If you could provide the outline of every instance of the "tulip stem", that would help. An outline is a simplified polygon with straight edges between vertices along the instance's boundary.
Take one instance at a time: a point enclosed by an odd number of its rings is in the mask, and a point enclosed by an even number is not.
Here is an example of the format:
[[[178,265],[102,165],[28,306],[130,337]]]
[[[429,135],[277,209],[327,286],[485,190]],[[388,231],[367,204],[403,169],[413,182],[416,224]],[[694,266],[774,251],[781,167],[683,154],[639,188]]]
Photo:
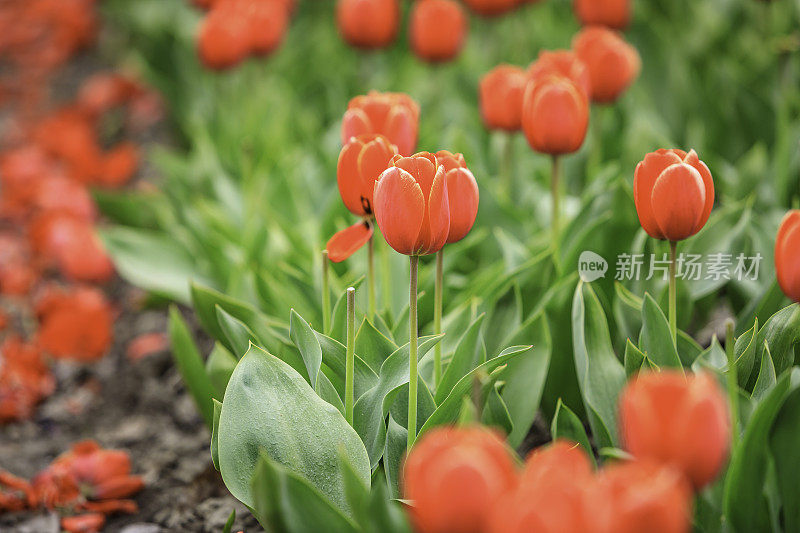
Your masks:
[[[375,266],[374,263],[374,233],[370,237],[368,243],[368,316],[370,320],[374,320],[374,316],[376,312]]]
[[[418,256],[412,255],[410,259],[409,325],[409,387],[408,410],[408,429],[407,452],[413,445],[416,437],[417,421],[417,391],[418,373],[417,369],[418,337],[417,312],[417,284]]]
[[[436,268],[434,294],[434,334],[437,335],[441,334],[442,326],[443,288],[443,257],[444,247],[436,253]],[[434,382],[437,389],[442,377],[442,364],[441,360],[442,354],[442,350],[441,343],[437,343],[435,347],[434,358]]]
[[[510,199],[513,200],[515,191],[514,183],[513,168],[514,144],[514,138],[513,134],[508,132],[503,134],[503,146],[501,166],[501,170],[507,194]]]
[[[346,292],[347,308],[347,332],[345,382],[345,417],[348,423],[352,426],[353,422],[354,393],[354,356],[355,334],[355,288],[349,287]]]
[[[673,343],[677,348],[677,333],[676,302],[677,298],[676,281],[676,257],[677,241],[670,241],[670,254],[669,277],[669,322],[670,330],[672,337]]]
[[[330,332],[331,311],[330,289],[329,282],[329,255],[327,250],[322,250],[322,303],[323,325],[323,330],[326,335]]]
[[[730,406],[731,418],[732,440],[732,450],[735,450],[739,439],[738,418],[739,418],[738,375],[735,357],[734,322],[729,319],[726,323],[726,351],[728,364],[727,383]]]
[[[551,228],[554,253],[558,250],[558,245],[560,218],[560,161],[558,155],[553,155],[552,160],[551,187],[551,196],[552,202],[551,207],[552,211],[551,215],[552,217]]]
[[[384,310],[392,311],[392,282],[390,261],[389,252],[390,246],[384,241],[381,247],[381,259],[383,299],[382,306]]]

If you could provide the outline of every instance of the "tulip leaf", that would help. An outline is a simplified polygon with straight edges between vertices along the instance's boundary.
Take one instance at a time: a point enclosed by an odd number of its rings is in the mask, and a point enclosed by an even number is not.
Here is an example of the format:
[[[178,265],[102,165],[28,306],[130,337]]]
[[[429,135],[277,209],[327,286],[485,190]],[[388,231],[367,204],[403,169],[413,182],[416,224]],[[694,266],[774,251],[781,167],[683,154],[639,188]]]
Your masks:
[[[576,443],[583,447],[587,455],[591,460],[592,464],[596,465],[593,451],[583,425],[578,417],[559,399],[557,403],[556,410],[551,425],[551,433],[553,440],[560,439],[565,439]]]
[[[654,366],[645,353],[640,350],[628,339],[626,342],[624,357],[624,366],[627,378],[630,378],[640,371],[645,364],[648,367]]]
[[[756,360],[760,361],[764,348],[764,341],[767,341],[773,358],[776,374],[780,375],[794,364],[794,345],[800,341],[800,304],[795,303],[784,308],[770,317],[758,333],[757,353]]]
[[[739,336],[736,340],[734,346],[734,354],[736,363],[738,383],[741,387],[745,388],[750,380],[750,375],[755,364],[758,351],[756,345],[758,341],[758,320],[756,319],[754,325]]]
[[[710,346],[700,354],[692,365],[692,371],[696,373],[707,370],[721,376],[726,372],[728,364],[727,356],[725,351],[719,343],[718,339],[714,335]]]
[[[678,330],[677,335],[677,348],[680,359],[684,367],[690,367],[691,365],[703,351],[702,347],[690,336],[682,330]]]
[[[222,403],[215,399],[212,399],[213,405],[213,421],[212,425],[210,451],[214,468],[219,472],[218,433],[219,435],[219,419],[221,411]]]
[[[289,332],[292,340],[300,353],[306,368],[309,378],[309,383],[313,389],[318,390],[317,380],[322,362],[322,353],[321,348],[314,331],[302,317],[293,310],[291,310]]]
[[[522,298],[519,286],[515,281],[509,287],[497,300],[488,306],[492,310],[488,317],[485,332],[485,340],[487,353],[497,353],[503,346],[507,346],[512,336],[518,329],[522,320]]]
[[[387,483],[390,492],[390,496],[395,499],[400,497],[400,471],[404,454],[407,446],[407,429],[395,421],[391,415],[389,415],[383,466]]]
[[[436,403],[424,380],[418,380],[417,403],[417,432],[427,419],[436,409]],[[397,423],[404,427],[408,427],[408,382],[400,387],[396,393],[395,398],[390,407],[389,413]]]
[[[615,320],[619,327],[622,338],[627,339],[636,338],[642,328],[642,315],[643,299],[634,294],[618,281],[614,284],[616,296],[613,301],[613,315]]]
[[[617,441],[617,399],[626,379],[625,369],[616,356],[612,347],[605,314],[599,300],[589,284],[579,282],[573,300],[572,314],[573,336],[573,349],[578,380],[594,437],[599,447],[606,447],[615,445]]]
[[[485,315],[481,313],[470,325],[461,337],[453,355],[443,372],[441,380],[435,392],[435,399],[437,404],[444,400],[458,381],[477,366],[484,362],[486,356],[486,352],[481,333],[481,328]]]
[[[222,533],[231,533],[233,525],[235,521],[236,517],[236,512],[234,508],[229,516],[223,528],[223,529]]]
[[[218,305],[215,305],[215,311],[220,329],[224,334],[224,338],[219,340],[227,350],[235,356],[237,360],[246,353],[249,348],[251,341],[258,344],[256,337],[245,324],[228,313]]]
[[[778,284],[777,280],[774,280],[766,291],[757,299],[752,300],[749,305],[745,308],[737,319],[737,334],[743,334],[746,328],[749,329],[751,324],[757,321],[763,323],[771,316],[776,313],[785,305],[786,297]]]
[[[770,431],[769,444],[775,464],[775,471],[782,508],[783,521],[781,521],[784,531],[800,531],[800,487],[797,482],[800,477],[800,447],[798,447],[798,428],[800,428],[800,388],[796,387],[788,394],[780,410]]]
[[[510,435],[514,428],[514,424],[509,413],[509,409],[501,397],[499,390],[504,384],[498,383],[494,383],[489,392],[482,412],[481,423],[486,426],[493,427],[503,432],[504,435]]]
[[[315,332],[322,351],[322,359],[324,364],[344,383],[346,370],[346,347],[337,341],[318,332]],[[378,381],[378,377],[360,357],[356,352],[354,359],[354,397],[357,401],[366,391],[375,386]],[[339,392],[343,397],[344,391],[343,389]]]
[[[375,373],[379,372],[381,366],[387,357],[393,353],[399,347],[383,333],[376,328],[368,318],[365,318],[361,324],[356,334],[355,343],[355,351],[361,358]]]
[[[346,341],[347,315],[347,306],[346,291],[344,291],[336,301],[333,308],[330,331],[324,333],[333,338],[342,341]],[[365,278],[363,276],[348,286],[358,290]],[[358,315],[358,305],[356,310]]]
[[[757,379],[753,389],[752,398],[757,401],[760,401],[771,389],[777,381],[777,378],[771,354],[768,346],[765,340],[765,344],[760,367]]]
[[[662,368],[674,368],[683,369],[677,350],[676,346],[673,342],[668,320],[653,298],[646,292],[642,307],[642,327],[639,338],[639,349],[654,363]]]
[[[210,380],[218,392],[218,397],[222,398],[228,382],[233,371],[238,361],[223,345],[217,342],[208,357],[205,367],[206,372]]]
[[[304,477],[342,511],[347,512],[337,450],[341,446],[365,483],[369,483],[370,467],[368,455],[356,432],[349,426],[340,412],[318,396],[303,377],[287,364],[256,346],[252,346],[234,370],[226,391],[220,416],[218,441],[220,470],[226,485],[233,495],[251,508],[256,504],[249,484],[262,451],[295,474]]]

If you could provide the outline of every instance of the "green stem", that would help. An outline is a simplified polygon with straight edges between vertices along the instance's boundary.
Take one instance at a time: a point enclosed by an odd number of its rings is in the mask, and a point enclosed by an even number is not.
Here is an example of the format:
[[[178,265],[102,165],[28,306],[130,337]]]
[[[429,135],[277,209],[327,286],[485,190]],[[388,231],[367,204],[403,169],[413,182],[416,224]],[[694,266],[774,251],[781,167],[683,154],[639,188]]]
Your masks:
[[[670,241],[670,255],[669,278],[669,324],[673,342],[674,345],[677,346],[677,319],[676,302],[677,298],[676,277],[676,262],[677,256],[676,252],[677,246],[677,241]]]
[[[407,451],[409,451],[413,445],[416,437],[417,419],[417,395],[418,373],[417,369],[418,337],[417,312],[417,284],[418,256],[412,255],[410,258],[410,281],[409,304],[409,387],[408,410],[408,430]]]
[[[434,334],[437,335],[441,334],[442,326],[443,288],[443,257],[444,247],[436,255],[436,267],[434,297]],[[434,358],[434,382],[437,389],[441,380],[442,374],[442,362],[441,364],[442,350],[441,343],[437,343],[435,347]]]
[[[345,393],[345,417],[348,423],[352,426],[353,420],[354,394],[354,356],[355,334],[355,288],[349,287],[346,292],[347,308],[347,333],[346,356]]]
[[[322,254],[322,303],[323,325],[323,330],[327,335],[330,331],[331,313],[330,285],[329,284],[329,264],[328,251],[323,249]]]
[[[551,206],[552,214],[551,227],[553,248],[555,252],[558,248],[558,244],[560,220],[560,161],[558,155],[553,155],[552,160],[551,185],[551,196],[552,202]]]
[[[514,146],[514,138],[513,133],[508,132],[504,133],[503,148],[501,159],[501,170],[504,187],[509,198],[513,200],[515,195],[513,168]]]
[[[392,308],[392,283],[390,263],[389,252],[389,245],[384,241],[381,247],[381,259],[383,299],[382,308],[391,312]]]
[[[376,312],[375,279],[374,250],[374,233],[368,241],[368,316],[370,320],[373,320]]]
[[[739,437],[738,420],[739,416],[738,375],[735,357],[734,324],[733,320],[728,320],[726,324],[726,352],[728,364],[727,381],[727,385],[730,405],[732,436],[732,450],[736,449]]]

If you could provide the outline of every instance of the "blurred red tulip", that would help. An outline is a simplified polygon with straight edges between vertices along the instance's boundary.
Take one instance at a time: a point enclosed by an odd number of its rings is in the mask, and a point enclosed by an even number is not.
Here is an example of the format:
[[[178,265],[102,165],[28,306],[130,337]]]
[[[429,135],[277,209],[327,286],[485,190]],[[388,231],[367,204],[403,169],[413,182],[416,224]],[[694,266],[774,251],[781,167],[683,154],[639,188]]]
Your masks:
[[[400,8],[398,0],[338,0],[336,10],[337,21],[340,33],[347,43],[358,48],[373,49],[387,47],[394,41],[398,31],[400,16]]]
[[[88,223],[94,222],[97,214],[95,205],[91,195],[85,186],[62,175],[56,174],[45,177],[33,185],[34,194],[33,207],[40,212],[56,212],[69,214]]]
[[[136,172],[139,164],[139,155],[137,146],[130,142],[122,142],[103,155],[103,159],[100,165],[100,169],[97,183],[106,187],[114,188],[122,186],[129,182]]]
[[[364,134],[381,134],[397,147],[399,154],[406,156],[410,155],[414,152],[417,142],[419,114],[419,105],[407,95],[400,93],[380,93],[376,91],[371,91],[366,95],[357,96],[350,100],[342,122],[341,138],[343,145],[347,144],[352,137],[357,137]]]
[[[569,78],[579,87],[584,91],[588,98],[591,96],[591,82],[588,69],[585,64],[581,61],[573,51],[567,50],[557,50],[553,51],[543,50],[539,53],[537,60],[528,67],[528,75],[532,83],[554,74],[563,76]]]
[[[421,152],[410,157],[395,156],[390,167],[381,174],[374,191],[374,207],[377,223],[387,243],[398,252],[407,255],[426,255],[439,251],[447,241],[450,223],[447,184],[444,166],[440,165],[434,155],[427,152]]]
[[[497,16],[508,12],[512,10],[520,4],[522,0],[464,0],[468,7],[474,12],[483,16]]]
[[[69,533],[96,533],[101,532],[106,521],[105,515],[98,513],[87,513],[85,514],[76,515],[60,518],[61,529]]]
[[[574,0],[574,8],[576,15],[583,25],[587,26],[592,25],[600,25],[621,30],[626,28],[630,22],[631,14],[631,0]]]
[[[462,240],[471,230],[477,215],[479,200],[479,190],[475,179],[471,171],[467,169],[463,154],[454,154],[443,150],[436,153],[437,162],[444,167],[447,186],[450,215],[450,227],[446,243],[453,243]]]
[[[708,167],[701,161],[693,150],[688,153],[677,149],[666,150],[662,149],[646,155],[636,168],[634,178],[634,200],[641,225],[652,238],[678,241],[696,234],[706,223],[710,215],[714,201],[714,184]]]
[[[404,498],[412,501],[410,511],[416,530],[422,533],[478,533],[485,531],[493,504],[516,484],[515,466],[504,443],[496,433],[481,427],[462,428],[440,427],[429,431],[415,444],[404,465],[402,485]]]
[[[16,420],[23,420],[30,417],[36,404],[42,399],[52,393],[55,387],[55,380],[44,362],[39,349],[32,344],[25,343],[18,336],[10,335],[5,338],[0,346],[0,401],[0,423]],[[4,483],[0,479],[0,486]]]
[[[468,20],[461,6],[455,0],[418,0],[412,4],[409,25],[409,39],[412,50],[421,59],[431,62],[444,62],[452,59],[459,54],[463,47],[468,29]]]
[[[528,78],[524,70],[519,67],[508,65],[499,65],[484,75],[480,82],[479,89],[481,115],[487,128],[514,131],[521,129],[522,100]]]
[[[30,247],[22,238],[12,233],[1,233],[0,238],[0,293],[7,295],[14,295],[19,296],[27,294],[38,280],[38,273],[32,259]]]
[[[290,7],[285,0],[247,0],[240,15],[249,20],[251,51],[259,55],[268,55],[277,49],[283,41],[289,23]]]
[[[379,134],[366,134],[356,137],[352,137],[345,144],[340,153],[337,165],[337,182],[342,199],[346,207],[355,215],[370,218],[373,214],[373,195],[375,183],[380,175],[390,164],[392,158],[397,152],[397,147],[391,144],[387,138]]]
[[[583,90],[570,79],[562,76],[550,75],[538,81],[529,83],[526,89],[523,101],[522,122],[523,130],[530,145],[536,151],[553,155],[558,155],[577,151],[583,143],[587,131],[589,116],[589,103]]]
[[[130,79],[117,73],[100,73],[89,77],[80,88],[77,99],[77,105],[82,111],[90,116],[96,117],[116,107],[123,105],[135,95],[138,90],[137,84]]]
[[[591,26],[583,29],[575,38],[573,42],[573,48],[576,54],[588,67],[591,83],[591,97],[594,102],[607,103],[617,100],[639,75],[641,64],[639,55],[635,48],[629,44],[616,32],[607,28],[599,26]]]
[[[795,301],[800,303],[800,210],[792,210],[785,215],[777,232],[774,256],[777,279],[780,286],[786,296]]]
[[[92,120],[77,108],[65,108],[44,119],[36,128],[35,139],[51,156],[57,158],[65,164],[70,177],[87,184],[94,182],[101,168],[102,155]]]
[[[731,427],[726,397],[712,376],[707,374],[685,375],[679,371],[664,371],[657,373],[641,374],[628,383],[620,397],[620,424],[623,443],[628,451],[640,460],[652,461],[671,466],[683,473],[696,490],[706,486],[717,477],[728,456],[731,434]]]
[[[208,13],[200,26],[198,41],[198,51],[200,58],[205,66],[210,69],[220,70],[230,68],[238,64],[246,58],[251,48],[250,36],[251,28],[251,21],[238,15],[237,11],[230,8],[228,2],[223,2]]]

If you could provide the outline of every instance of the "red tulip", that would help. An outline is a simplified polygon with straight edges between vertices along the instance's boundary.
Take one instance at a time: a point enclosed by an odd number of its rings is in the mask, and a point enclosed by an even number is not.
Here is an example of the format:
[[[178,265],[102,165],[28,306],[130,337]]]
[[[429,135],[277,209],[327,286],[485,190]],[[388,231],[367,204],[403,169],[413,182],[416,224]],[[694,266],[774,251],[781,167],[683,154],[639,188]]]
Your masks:
[[[454,154],[443,150],[436,153],[436,158],[440,165],[444,166],[448,195],[448,200],[450,212],[450,226],[447,243],[458,242],[468,234],[472,227],[477,215],[479,200],[479,190],[475,179],[471,171],[467,169],[463,154]]]
[[[646,155],[636,168],[634,178],[634,200],[641,225],[651,237],[673,241],[678,241],[694,235],[704,226],[708,219],[714,202],[714,186],[710,171],[693,150],[688,153],[677,149],[666,150],[662,149]]]
[[[432,430],[417,442],[406,460],[403,471],[403,496],[412,502],[411,514],[416,530],[422,533],[478,533],[485,531],[492,507],[516,482],[516,474],[514,464],[503,442],[496,433],[481,427],[463,428],[440,427]]]
[[[0,374],[0,422],[4,422],[27,419],[32,415],[35,405],[43,398],[51,394],[55,387],[55,381],[43,359],[39,348],[32,344],[25,343],[18,337],[14,335],[7,335],[0,346],[0,366],[2,370]]]
[[[427,152],[421,152],[410,157],[395,156],[390,167],[381,174],[374,191],[374,207],[377,223],[388,244],[398,252],[407,255],[425,255],[437,252],[443,247],[448,238],[450,223],[447,183],[444,166],[440,165],[434,155]]]
[[[342,36],[347,43],[358,48],[369,49],[382,48],[391,44],[394,40],[398,30],[400,15],[400,8],[397,0],[338,0],[336,11],[338,27]]]
[[[417,56],[426,61],[433,62],[444,62],[452,59],[459,54],[463,46],[468,30],[468,20],[461,6],[455,0],[418,0],[412,4],[409,26],[409,37],[411,48]]]
[[[725,395],[713,378],[709,374],[685,375],[678,371],[663,371],[659,373],[641,374],[627,385],[620,396],[620,423],[623,443],[628,451],[640,460],[652,461],[671,466],[683,473],[696,489],[704,487],[716,478],[727,459],[731,435],[731,424]]]
[[[573,42],[573,48],[576,54],[588,67],[591,83],[591,97],[594,102],[607,103],[615,101],[633,82],[639,75],[641,64],[638,52],[616,32],[601,26],[592,26],[583,29],[575,38]]]
[[[630,22],[631,14],[631,0],[574,0],[574,10],[582,25],[600,25],[621,30],[626,28]]]
[[[791,299],[795,301],[800,301],[800,257],[798,253],[800,249],[800,210],[792,210],[785,215],[778,230],[774,253],[776,273],[779,284],[784,293]]]
[[[569,50],[558,50],[552,51],[544,50],[539,53],[537,60],[530,65],[528,69],[528,76],[533,83],[539,81],[544,78],[554,74],[563,76],[569,78],[579,87],[584,90],[588,98],[591,94],[591,82],[588,69],[584,63],[579,59],[575,53]]]
[[[594,525],[593,531],[600,533],[687,533],[691,529],[692,511],[692,491],[690,485],[679,471],[655,463],[633,462],[613,464],[604,468],[598,475],[587,495],[587,514],[592,517]]]
[[[535,151],[556,155],[577,151],[582,144],[587,131],[589,115],[589,103],[583,90],[570,79],[562,76],[550,75],[538,81],[529,83],[524,94],[522,117],[523,130],[530,145]]]
[[[514,9],[517,5],[521,3],[521,0],[464,0],[470,9],[483,16],[495,16],[503,14]]]
[[[348,143],[351,138],[366,134],[382,134],[393,144],[397,146],[399,154],[406,156],[411,155],[416,147],[417,140],[419,113],[419,107],[415,101],[405,94],[399,93],[381,93],[372,90],[369,94],[355,97],[348,103],[348,109],[343,118],[341,136],[343,145]]]
[[[259,55],[268,55],[277,49],[282,42],[287,30],[291,8],[286,1],[278,0],[248,0],[241,15],[249,20],[250,26],[249,34],[250,46],[252,52]]]
[[[337,166],[337,182],[341,196],[346,207],[356,216],[369,217],[373,215],[373,195],[375,183],[380,175],[390,164],[391,160],[397,153],[397,147],[391,144],[387,138],[379,134],[365,134],[350,139],[341,150]]]
[[[200,58],[205,66],[210,69],[220,70],[235,66],[246,58],[251,49],[250,34],[251,28],[249,20],[241,16],[231,7],[229,2],[221,2],[208,13],[201,25],[198,40],[198,51]]]
[[[480,82],[479,89],[481,116],[488,129],[500,129],[508,131],[516,131],[521,129],[521,119],[523,95],[528,79],[527,75],[523,69],[510,65],[499,65],[484,75]]]
[[[64,517],[60,520],[61,529],[69,533],[96,533],[102,531],[106,521],[105,515],[101,513],[88,513]]]

